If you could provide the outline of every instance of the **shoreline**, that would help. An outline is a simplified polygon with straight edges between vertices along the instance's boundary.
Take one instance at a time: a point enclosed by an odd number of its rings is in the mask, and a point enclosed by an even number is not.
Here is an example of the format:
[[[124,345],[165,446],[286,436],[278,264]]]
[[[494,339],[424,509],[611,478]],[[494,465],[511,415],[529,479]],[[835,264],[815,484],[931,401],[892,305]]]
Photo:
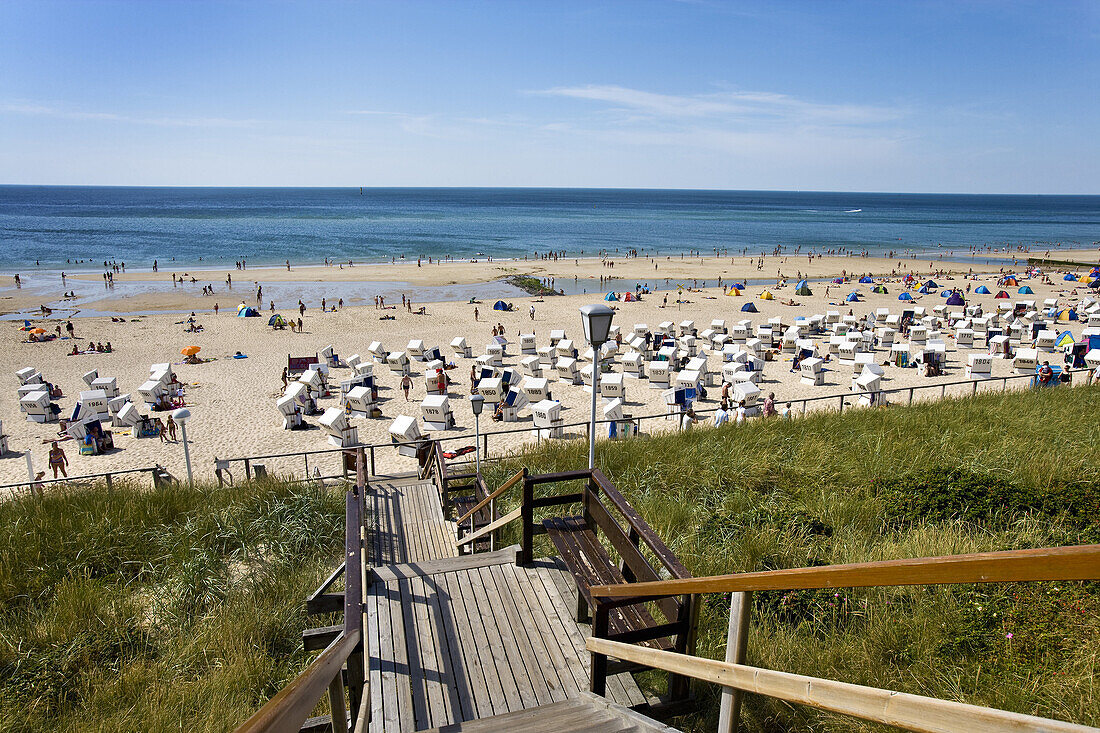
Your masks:
[[[747,281],[762,285],[799,278],[818,280],[856,274],[883,277],[906,272],[936,274],[988,273],[1024,267],[1025,260],[1014,266],[967,263],[990,259],[986,254],[972,253],[964,260],[849,256],[766,255],[760,268],[759,257],[681,256],[622,258],[573,258],[432,263],[375,264],[350,266],[316,265],[284,269],[272,267],[238,270],[187,270],[188,281],[172,285],[173,271],[131,271],[115,274],[113,287],[102,289],[102,273],[81,273],[50,283],[35,275],[23,277],[23,287],[0,287],[0,319],[42,318],[38,307],[45,304],[63,318],[212,312],[215,302],[223,312],[244,303],[256,306],[255,286],[265,289],[259,311],[269,312],[272,299],[278,311],[296,309],[299,299],[310,308],[319,307],[322,298],[334,304],[344,299],[346,308],[372,304],[374,295],[383,294],[390,303],[406,295],[418,304],[436,304],[493,298],[515,299],[531,297],[506,281],[519,276],[553,280],[554,287],[572,295],[631,290],[638,284],[659,291],[715,285],[720,276],[724,282]],[[1096,259],[1094,250],[1064,250],[1058,255],[1073,258]],[[211,285],[214,295],[201,295],[202,286]],[[63,292],[78,292],[75,299],[63,300]],[[228,288],[222,273],[233,276],[233,286]]]

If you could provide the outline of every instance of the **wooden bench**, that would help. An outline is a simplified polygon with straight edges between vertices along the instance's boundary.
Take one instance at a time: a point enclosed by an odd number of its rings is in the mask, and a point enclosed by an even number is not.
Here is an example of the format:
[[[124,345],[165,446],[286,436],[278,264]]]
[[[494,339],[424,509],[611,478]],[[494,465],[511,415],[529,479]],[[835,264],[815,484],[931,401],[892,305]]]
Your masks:
[[[522,541],[517,563],[530,563],[533,558],[533,539],[536,534],[546,534],[571,573],[577,586],[577,621],[582,622],[592,617],[592,636],[690,654],[694,644],[697,608],[691,596],[675,596],[652,599],[623,598],[609,599],[593,598],[590,591],[592,586],[692,577],[688,571],[618,490],[598,469],[525,477],[522,510]],[[609,666],[606,656],[593,654],[591,690],[599,695],[604,693],[607,675],[636,669],[636,665],[624,664]],[[574,481],[585,480],[582,492],[534,498],[534,486]],[[579,515],[534,518],[536,510],[580,503],[584,512]],[[669,675],[669,698],[675,702],[688,698],[688,679],[677,675]],[[661,572],[646,558],[643,550],[656,559]],[[651,603],[658,613],[656,619],[647,603]],[[618,562],[611,556],[611,550],[618,555]]]

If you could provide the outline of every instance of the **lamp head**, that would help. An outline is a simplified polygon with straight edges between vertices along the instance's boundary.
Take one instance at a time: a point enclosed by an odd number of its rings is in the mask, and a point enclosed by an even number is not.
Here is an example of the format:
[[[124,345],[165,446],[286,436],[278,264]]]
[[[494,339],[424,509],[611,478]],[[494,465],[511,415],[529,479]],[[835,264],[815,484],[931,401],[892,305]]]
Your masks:
[[[186,408],[181,408],[173,411],[172,416],[177,423],[184,424],[191,416],[190,411]]]
[[[480,415],[482,412],[484,404],[484,398],[481,394],[470,395],[469,401],[472,411],[475,416]]]
[[[587,341],[593,348],[597,349],[608,341],[614,311],[606,305],[600,304],[582,306],[580,310],[585,337]]]

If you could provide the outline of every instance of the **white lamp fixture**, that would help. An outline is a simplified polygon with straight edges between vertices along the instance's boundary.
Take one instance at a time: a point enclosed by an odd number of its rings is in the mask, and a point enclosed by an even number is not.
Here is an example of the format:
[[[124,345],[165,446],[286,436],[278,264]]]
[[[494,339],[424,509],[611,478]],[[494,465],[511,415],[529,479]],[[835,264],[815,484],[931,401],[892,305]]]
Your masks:
[[[479,475],[480,471],[480,442],[479,417],[482,412],[484,404],[484,397],[478,393],[470,396],[469,400],[475,421],[475,470]]]
[[[600,368],[600,347],[608,341],[614,313],[610,307],[602,304],[593,304],[581,307],[580,311],[585,338],[592,348],[593,352],[592,377],[592,393],[589,438],[589,458],[588,467],[590,471],[594,468],[596,429],[596,413],[598,384]]]
[[[192,415],[187,408],[180,408],[172,412],[172,417],[180,426],[184,450],[186,468],[188,476],[188,485],[193,487],[193,479],[186,428],[186,423]]]

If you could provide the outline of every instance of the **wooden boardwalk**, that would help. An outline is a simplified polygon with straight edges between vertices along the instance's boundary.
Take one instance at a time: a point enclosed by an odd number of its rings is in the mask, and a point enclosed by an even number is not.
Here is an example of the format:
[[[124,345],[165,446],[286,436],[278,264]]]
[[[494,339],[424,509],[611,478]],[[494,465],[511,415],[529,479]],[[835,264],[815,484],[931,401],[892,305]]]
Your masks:
[[[573,620],[577,589],[568,571],[558,559],[542,559],[525,568],[514,565],[516,547],[483,554],[458,556],[454,546],[455,524],[444,519],[434,483],[409,478],[377,481],[368,497],[368,556],[371,567],[364,599],[364,626],[370,652],[368,667],[371,696],[371,731],[390,733],[419,731],[510,713],[576,698],[589,684],[589,656],[584,647],[588,629]],[[608,699],[625,707],[646,702],[630,674],[619,674],[608,681]]]

